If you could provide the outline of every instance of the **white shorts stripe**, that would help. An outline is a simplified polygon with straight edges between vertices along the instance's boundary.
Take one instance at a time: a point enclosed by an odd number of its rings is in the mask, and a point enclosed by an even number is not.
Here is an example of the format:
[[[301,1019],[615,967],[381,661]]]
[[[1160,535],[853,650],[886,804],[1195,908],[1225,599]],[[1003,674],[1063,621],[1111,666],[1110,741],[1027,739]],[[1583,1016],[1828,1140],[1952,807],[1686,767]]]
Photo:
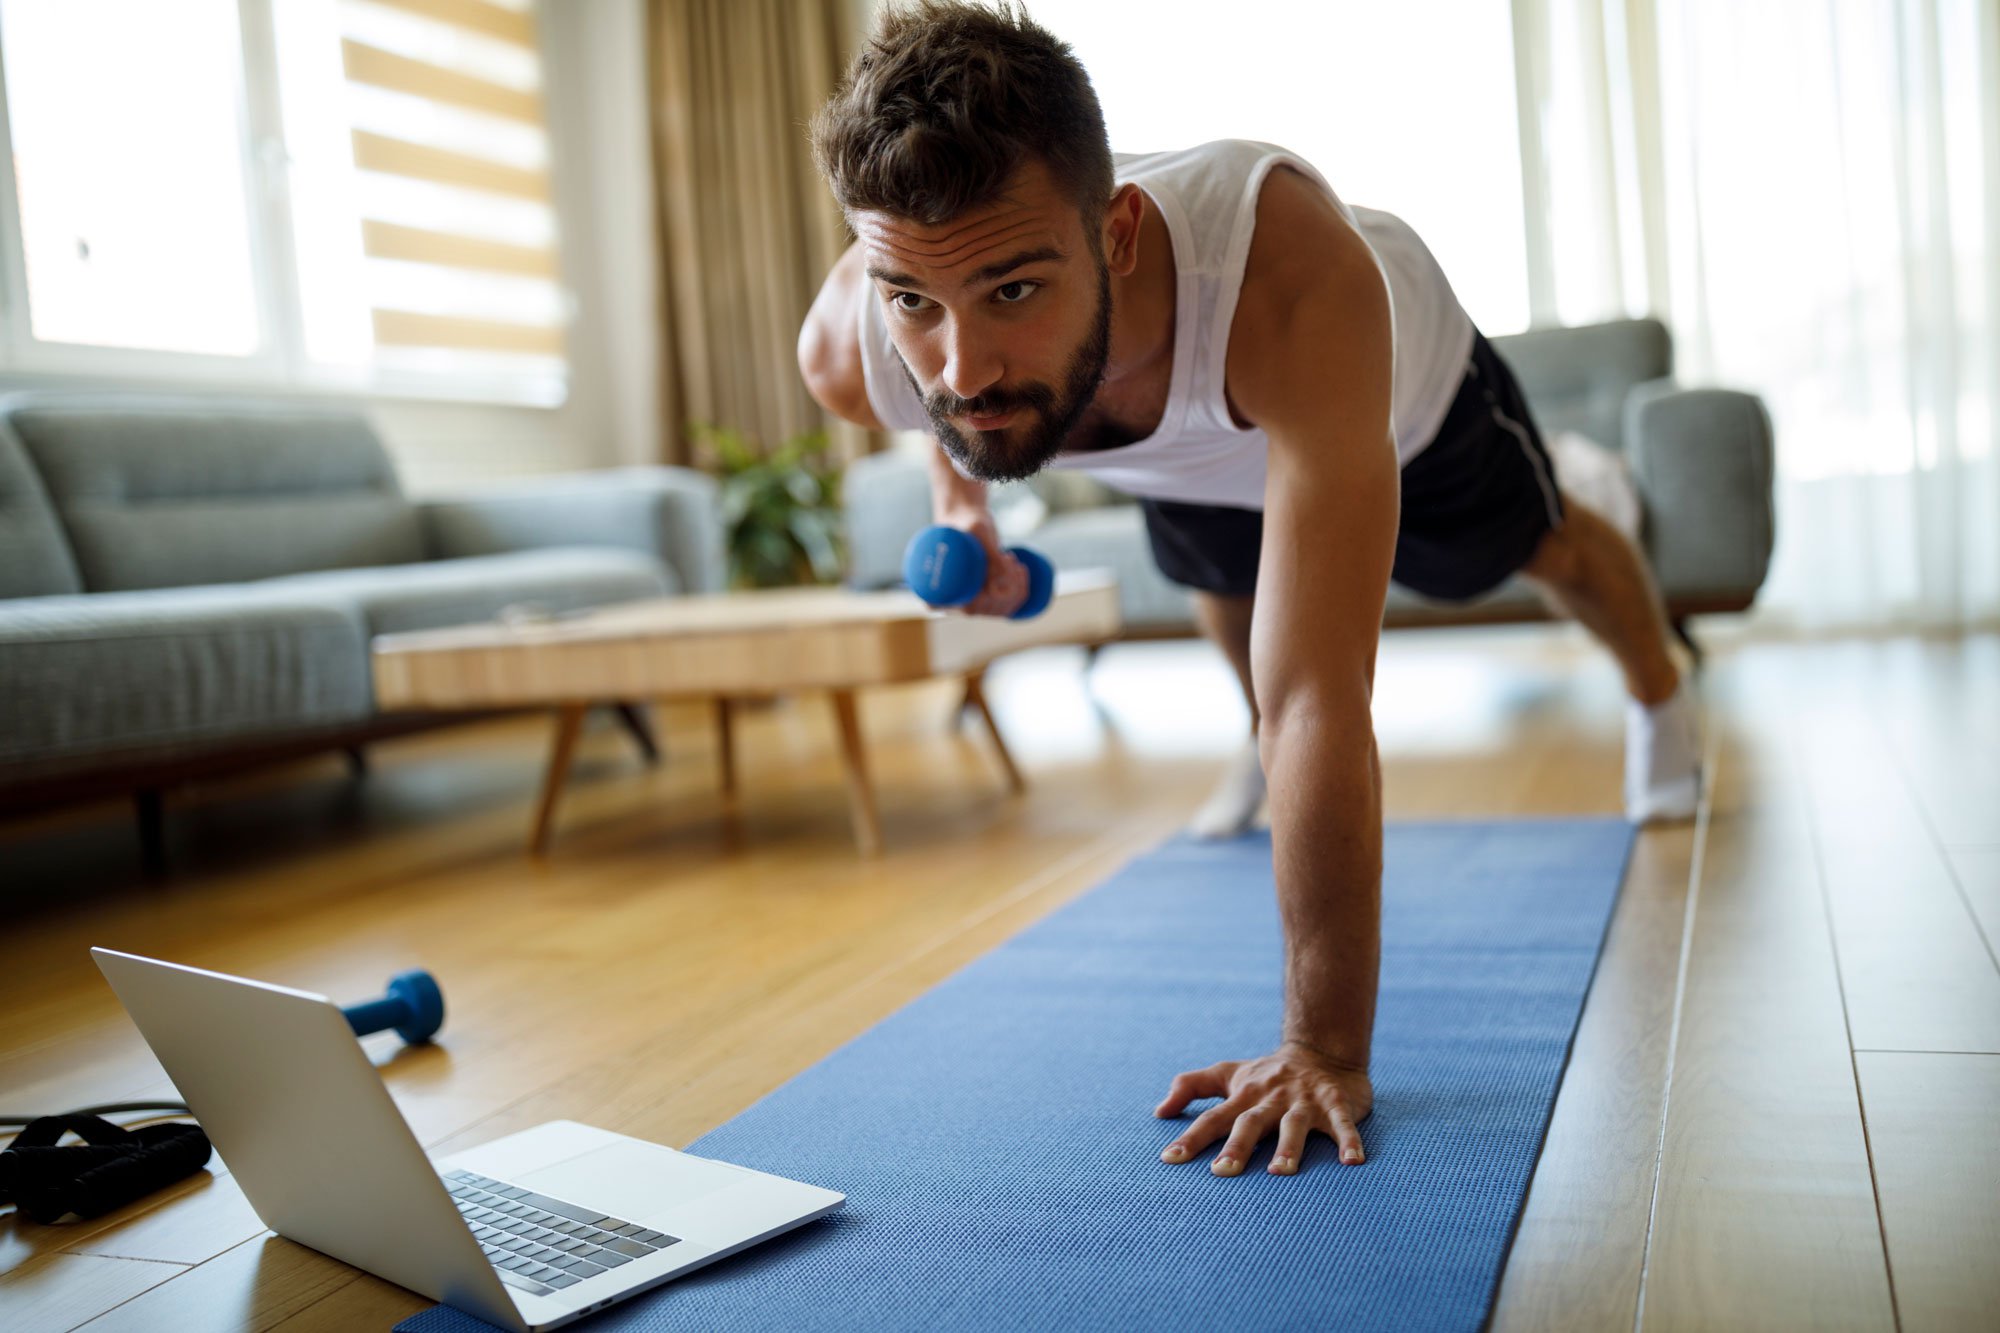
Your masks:
[[[1508,417],[1496,403],[1490,403],[1490,409],[1496,422],[1513,436],[1532,467],[1543,496],[1546,512],[1552,528],[1562,527],[1563,513],[1545,456],[1533,446],[1524,426]]]

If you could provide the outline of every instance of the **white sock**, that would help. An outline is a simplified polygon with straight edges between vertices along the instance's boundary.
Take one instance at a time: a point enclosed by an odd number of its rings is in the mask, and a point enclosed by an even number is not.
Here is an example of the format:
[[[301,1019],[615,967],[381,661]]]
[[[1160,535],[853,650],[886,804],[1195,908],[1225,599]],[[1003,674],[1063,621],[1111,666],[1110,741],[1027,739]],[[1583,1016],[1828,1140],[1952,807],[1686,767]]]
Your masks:
[[[1698,707],[1685,673],[1673,697],[1651,706],[1628,700],[1625,763],[1625,799],[1628,818],[1635,823],[1692,819],[1696,813],[1701,783],[1701,745]]]
[[[1195,838],[1211,840],[1237,837],[1249,829],[1265,797],[1266,785],[1257,742],[1253,737],[1229,762],[1213,791],[1187,825],[1187,832]]]

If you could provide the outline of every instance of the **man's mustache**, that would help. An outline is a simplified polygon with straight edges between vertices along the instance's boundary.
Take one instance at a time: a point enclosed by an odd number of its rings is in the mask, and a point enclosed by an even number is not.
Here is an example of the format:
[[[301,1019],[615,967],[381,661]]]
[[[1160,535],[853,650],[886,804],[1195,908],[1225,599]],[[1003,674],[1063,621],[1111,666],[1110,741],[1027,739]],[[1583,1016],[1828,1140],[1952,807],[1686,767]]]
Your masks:
[[[933,393],[926,398],[926,410],[935,419],[940,420],[973,415],[994,415],[1024,407],[1036,409],[1046,415],[1052,411],[1056,402],[1056,393],[1048,384],[1030,383],[1010,388],[996,388],[971,398],[963,398],[942,390]]]

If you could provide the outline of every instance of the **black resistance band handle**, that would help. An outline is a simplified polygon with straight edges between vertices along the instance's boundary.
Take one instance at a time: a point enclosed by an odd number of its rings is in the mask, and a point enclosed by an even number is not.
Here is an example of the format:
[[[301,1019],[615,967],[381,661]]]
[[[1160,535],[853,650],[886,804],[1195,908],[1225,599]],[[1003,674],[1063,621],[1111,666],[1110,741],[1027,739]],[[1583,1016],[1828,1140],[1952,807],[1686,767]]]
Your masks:
[[[66,1217],[86,1219],[101,1215],[202,1170],[213,1152],[208,1137],[196,1124],[157,1124],[128,1129],[93,1115],[46,1116],[30,1123],[0,1155],[0,1203],[11,1201],[35,1221],[49,1225]],[[66,1131],[85,1140],[81,1145],[57,1146]]]

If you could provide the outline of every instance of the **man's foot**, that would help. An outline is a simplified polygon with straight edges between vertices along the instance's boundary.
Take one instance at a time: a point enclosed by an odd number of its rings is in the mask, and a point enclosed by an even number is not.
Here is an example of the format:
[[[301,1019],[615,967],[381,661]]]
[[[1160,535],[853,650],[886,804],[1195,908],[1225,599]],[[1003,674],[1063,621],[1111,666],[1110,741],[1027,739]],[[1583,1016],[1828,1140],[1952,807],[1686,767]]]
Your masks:
[[[1189,822],[1187,830],[1192,837],[1207,840],[1234,838],[1249,830],[1265,797],[1266,787],[1257,742],[1253,737],[1231,760],[1210,796]]]
[[[1701,747],[1698,708],[1685,672],[1673,697],[1651,707],[1632,699],[1627,705],[1625,768],[1625,800],[1628,819],[1637,824],[1683,820],[1695,817],[1701,785]]]

